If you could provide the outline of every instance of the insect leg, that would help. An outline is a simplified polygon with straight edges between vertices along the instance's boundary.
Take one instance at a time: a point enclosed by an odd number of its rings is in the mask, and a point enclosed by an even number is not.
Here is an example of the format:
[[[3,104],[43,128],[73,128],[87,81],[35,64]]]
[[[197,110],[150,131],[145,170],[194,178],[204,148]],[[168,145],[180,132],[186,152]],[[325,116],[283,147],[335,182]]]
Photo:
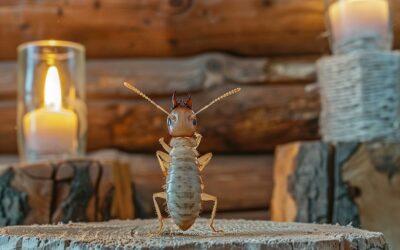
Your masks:
[[[158,160],[160,165],[160,167],[165,177],[167,174],[169,166],[169,161],[170,163],[171,157],[166,153],[161,151],[157,151],[156,154]]]
[[[211,229],[215,232],[224,232],[221,230],[216,230],[214,226],[214,220],[216,215],[217,203],[217,197],[204,193],[202,193],[201,196],[201,200],[204,201],[213,201],[214,203],[211,216],[209,225]]]
[[[202,135],[198,133],[195,133],[196,140],[195,138],[196,142],[196,147],[195,147],[196,149],[199,145],[201,141],[202,137]]]
[[[160,138],[159,141],[159,142],[164,149],[169,153],[170,153],[171,149],[171,148],[166,142],[165,144],[164,138]]]
[[[162,232],[163,228],[163,220],[159,206],[157,202],[156,198],[159,198],[166,199],[166,192],[160,192],[158,193],[154,193],[153,196],[153,200],[155,208],[159,222],[159,229],[157,233],[158,234],[160,234]]]
[[[212,157],[212,153],[208,153],[198,158],[199,166],[199,171],[202,172],[202,171],[209,162],[210,161]]]

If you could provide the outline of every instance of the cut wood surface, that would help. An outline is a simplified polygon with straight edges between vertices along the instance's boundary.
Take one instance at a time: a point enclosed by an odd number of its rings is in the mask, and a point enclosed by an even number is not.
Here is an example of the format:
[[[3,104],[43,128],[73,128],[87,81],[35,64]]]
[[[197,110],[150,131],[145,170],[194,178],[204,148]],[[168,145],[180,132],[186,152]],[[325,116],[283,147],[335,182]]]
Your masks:
[[[100,221],[116,218],[120,219],[147,218],[155,217],[154,207],[152,197],[153,193],[160,192],[165,181],[155,155],[135,154],[129,154],[111,150],[104,150],[93,153],[87,158],[56,162],[43,162],[32,164],[10,164],[1,166],[0,183],[0,225],[31,224],[39,224],[76,221]],[[210,163],[204,171],[202,177],[206,192],[218,197],[218,218],[234,218],[265,219],[269,218],[268,208],[272,189],[272,155],[261,156],[214,156]],[[201,216],[209,216],[212,204],[204,203]]]
[[[88,117],[89,121],[88,142],[89,150],[113,147],[130,151],[153,152],[159,148],[158,139],[167,136],[165,115],[121,85],[124,80],[132,81],[142,90],[165,108],[169,108],[172,92],[177,89],[179,94],[194,93],[193,100],[195,111],[219,95],[232,88],[242,87],[242,92],[238,95],[226,99],[205,112],[199,115],[199,128],[204,138],[199,150],[217,152],[260,152],[271,151],[278,144],[296,140],[305,140],[317,138],[318,129],[319,97],[317,92],[307,91],[305,83],[311,82],[314,77],[314,66],[312,58],[274,59],[263,58],[243,59],[222,54],[208,54],[184,59],[148,60],[94,61],[88,63]],[[0,112],[2,116],[2,125],[0,129],[0,153],[17,153],[16,131],[15,74],[12,73],[15,65],[10,63],[0,63]]]
[[[400,181],[399,168],[400,144],[382,143],[375,142],[359,144],[355,143],[342,143],[335,145],[330,145],[316,140],[315,142],[298,142],[280,146],[277,149],[274,167],[274,189],[271,204],[272,220],[335,223],[346,225],[350,224],[370,230],[383,231],[391,249],[399,249],[400,245],[398,225],[400,224],[400,218],[397,212],[400,208]]]
[[[156,231],[158,224],[157,220],[114,221],[99,223],[75,223],[64,225],[18,226],[8,227],[0,229],[0,247],[6,249],[47,249],[51,248],[64,249],[103,249],[120,248],[127,249],[134,248],[157,249],[277,249],[322,249],[331,250],[344,249],[365,250],[369,249],[386,250],[388,247],[382,234],[378,232],[371,232],[354,228],[334,225],[326,225],[291,223],[281,223],[261,221],[229,220],[217,220],[215,226],[225,231],[220,234],[212,233],[207,224],[207,219],[198,219],[192,229],[184,233],[175,229],[168,220],[165,232],[161,235],[153,235],[148,232]]]
[[[34,0],[19,2],[6,0],[1,2],[0,9],[2,15],[0,21],[0,59],[16,58],[16,47],[23,42],[49,38],[75,41],[84,44],[90,57],[164,56],[176,56],[191,55],[208,51],[223,51],[246,55],[319,54],[327,49],[327,41],[321,35],[324,30],[323,2],[317,0],[263,1],[257,0],[241,1],[243,0],[169,1],[158,0],[146,1],[136,0],[130,1],[124,0],[70,1]]]

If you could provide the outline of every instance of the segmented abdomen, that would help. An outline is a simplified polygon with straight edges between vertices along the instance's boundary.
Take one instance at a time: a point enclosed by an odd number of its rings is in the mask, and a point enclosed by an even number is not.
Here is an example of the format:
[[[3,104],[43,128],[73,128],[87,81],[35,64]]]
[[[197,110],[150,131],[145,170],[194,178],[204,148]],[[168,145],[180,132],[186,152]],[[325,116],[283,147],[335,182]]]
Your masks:
[[[175,224],[179,226],[180,229],[185,230],[189,229],[195,221],[199,214],[201,207],[201,184],[197,160],[197,152],[193,147],[189,147],[187,144],[191,145],[193,141],[189,141],[175,146],[170,153],[171,160],[168,172],[166,187],[167,199],[167,205],[169,213]],[[187,138],[180,138],[181,141]]]

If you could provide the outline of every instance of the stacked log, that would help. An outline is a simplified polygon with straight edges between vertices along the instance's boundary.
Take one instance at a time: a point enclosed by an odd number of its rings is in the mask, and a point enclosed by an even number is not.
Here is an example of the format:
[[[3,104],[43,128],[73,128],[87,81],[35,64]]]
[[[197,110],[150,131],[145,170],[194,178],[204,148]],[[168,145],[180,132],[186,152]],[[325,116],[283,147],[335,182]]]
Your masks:
[[[45,162],[24,165],[18,164],[1,166],[0,181],[0,225],[33,224],[42,224],[75,221],[100,221],[118,218],[119,219],[145,218],[154,217],[155,213],[152,200],[152,194],[161,191],[165,182],[157,161],[155,155],[127,154],[112,150],[95,152],[88,158],[78,159],[56,162]],[[203,178],[206,190],[219,198],[219,204],[218,208],[223,218],[246,218],[267,219],[269,202],[272,189],[272,158],[268,156],[216,156],[204,171]],[[207,217],[212,207],[208,204],[203,205],[203,215]]]
[[[315,76],[314,58],[290,59],[249,58],[245,59],[221,54],[207,54],[191,58],[158,60],[154,59],[89,61],[87,90],[88,100],[88,149],[117,148],[129,151],[144,152],[154,152],[159,148],[158,139],[167,136],[165,115],[122,86],[122,81],[130,81],[165,108],[170,107],[172,93],[176,90],[179,95],[193,94],[194,110],[198,109],[217,96],[232,88],[241,87],[242,91],[239,95],[225,100],[199,116],[199,129],[205,138],[200,147],[200,151],[225,152],[260,152],[271,151],[278,144],[301,139],[317,139],[319,106],[318,92],[308,92],[305,87]],[[16,154],[17,150],[16,137],[16,76],[14,63],[0,63],[0,112],[2,116],[2,125],[0,129],[0,153]]]
[[[275,166],[274,167],[274,190],[271,207],[272,220],[279,221],[292,221],[326,223],[338,223],[342,225],[348,225],[359,226],[366,229],[383,232],[391,248],[398,249],[400,245],[398,225],[400,224],[400,217],[397,212],[400,208],[400,180],[399,169],[400,145],[396,144],[373,142],[360,144],[356,143],[342,143],[333,145],[318,141],[314,142],[297,142],[277,147]]]

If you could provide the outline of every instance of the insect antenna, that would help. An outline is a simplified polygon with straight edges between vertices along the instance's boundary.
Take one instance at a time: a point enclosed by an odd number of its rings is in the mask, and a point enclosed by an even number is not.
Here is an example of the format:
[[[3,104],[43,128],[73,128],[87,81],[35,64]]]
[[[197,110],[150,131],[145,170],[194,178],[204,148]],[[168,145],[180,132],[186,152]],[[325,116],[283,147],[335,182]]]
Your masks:
[[[224,94],[215,99],[205,106],[195,113],[195,115],[196,115],[205,110],[217,102],[225,98],[235,94],[241,91],[241,88],[236,88],[232,90],[227,92]]]
[[[124,86],[136,93],[148,101],[156,107],[168,115],[170,115],[170,113],[168,112],[163,108],[156,103],[146,95],[138,89],[132,85],[126,82],[123,82]]]

